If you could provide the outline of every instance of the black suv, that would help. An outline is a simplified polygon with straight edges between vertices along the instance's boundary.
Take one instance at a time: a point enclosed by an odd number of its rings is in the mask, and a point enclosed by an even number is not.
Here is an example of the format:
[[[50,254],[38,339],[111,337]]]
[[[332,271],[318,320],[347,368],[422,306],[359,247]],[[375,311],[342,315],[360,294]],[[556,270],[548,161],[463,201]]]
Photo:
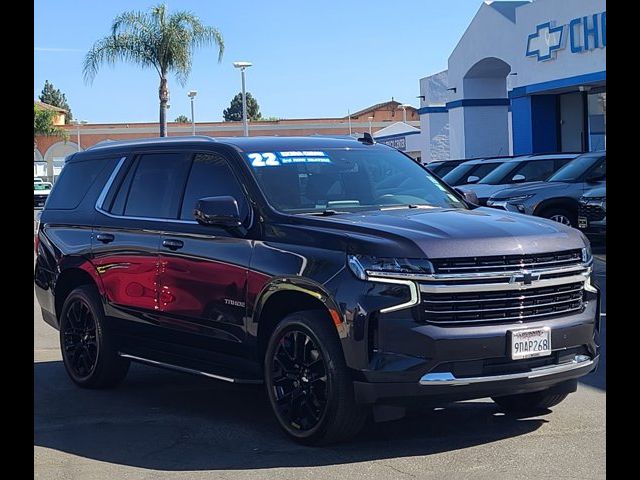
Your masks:
[[[399,151],[366,139],[260,137],[246,138],[171,137],[101,145],[69,156],[41,214],[36,241],[35,289],[45,321],[59,330],[64,365],[70,378],[81,387],[106,388],[123,381],[131,360],[237,383],[264,383],[275,415],[286,434],[303,443],[326,443],[354,436],[371,411],[377,421],[401,418],[407,407],[491,396],[503,410],[534,410],[559,404],[598,363],[599,292],[592,282],[592,259],[588,241],[581,232],[551,221],[468,204],[463,197]]]

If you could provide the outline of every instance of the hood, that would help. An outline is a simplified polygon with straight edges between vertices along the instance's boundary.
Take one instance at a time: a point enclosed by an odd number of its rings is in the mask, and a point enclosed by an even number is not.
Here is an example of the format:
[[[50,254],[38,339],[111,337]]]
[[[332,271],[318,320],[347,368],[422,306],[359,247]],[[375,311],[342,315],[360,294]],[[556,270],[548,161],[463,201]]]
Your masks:
[[[515,196],[529,194],[535,194],[541,191],[547,192],[564,191],[567,187],[567,183],[563,182],[531,182],[533,183],[505,189],[498,192],[492,197],[492,200],[509,198]]]
[[[598,197],[606,197],[606,186],[601,186],[603,187],[597,187],[593,189],[590,190],[583,195],[583,197],[591,198]]]
[[[343,214],[329,217],[306,217],[293,228],[303,229],[319,238],[325,232],[339,230],[349,238],[349,252],[381,256],[425,257],[436,258],[522,254],[540,253],[585,247],[584,237],[579,231],[546,219],[488,208],[481,207],[473,210],[429,208],[403,209]]]
[[[518,185],[520,187],[527,185],[539,183],[544,183],[542,182],[527,182],[529,183],[509,184],[501,184],[497,185],[485,184],[468,184],[462,185],[458,187],[464,190],[469,190],[475,192],[479,199],[488,198],[495,194],[504,190],[514,188],[514,185]]]

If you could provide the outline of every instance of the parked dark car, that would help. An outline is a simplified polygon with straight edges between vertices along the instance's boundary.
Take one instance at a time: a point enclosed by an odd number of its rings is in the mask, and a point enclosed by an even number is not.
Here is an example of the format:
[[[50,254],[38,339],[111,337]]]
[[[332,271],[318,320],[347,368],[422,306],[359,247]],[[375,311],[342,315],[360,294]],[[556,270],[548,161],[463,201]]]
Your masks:
[[[437,175],[441,178],[458,166],[470,160],[471,159],[453,159],[455,160],[436,161],[430,162],[424,165],[428,168],[429,172],[430,171]]]
[[[69,156],[40,217],[36,240],[35,290],[45,321],[59,330],[63,362],[70,379],[83,388],[108,388],[123,381],[131,360],[235,383],[264,383],[270,404],[281,427],[292,439],[311,444],[334,442],[356,435],[371,411],[377,422],[402,417],[407,407],[491,396],[504,411],[533,411],[554,406],[577,388],[577,379],[595,369],[599,358],[599,292],[592,282],[592,258],[588,240],[581,232],[551,221],[475,206],[405,155],[388,146],[358,140],[315,137],[251,137],[244,138],[172,137],[105,144]]]
[[[456,186],[476,183],[501,165],[514,157],[494,157],[492,158],[486,158],[471,160],[459,165],[445,175],[441,177],[449,186]]]
[[[467,184],[459,186],[462,191],[472,191],[476,194],[481,205],[486,206],[488,198],[500,191],[519,185],[519,186],[545,180],[577,156],[577,154],[541,154],[533,155],[517,156],[504,163],[473,184]]]
[[[606,235],[606,186],[601,186],[593,189],[585,193],[579,200],[578,219],[578,227],[588,235],[602,237]]]
[[[495,194],[488,200],[487,205],[496,208],[548,218],[566,225],[576,227],[578,223],[579,198],[589,190],[599,186],[604,186],[606,181],[606,152],[594,152],[584,154],[576,158],[554,174],[545,182],[539,182],[528,185],[503,190]]]

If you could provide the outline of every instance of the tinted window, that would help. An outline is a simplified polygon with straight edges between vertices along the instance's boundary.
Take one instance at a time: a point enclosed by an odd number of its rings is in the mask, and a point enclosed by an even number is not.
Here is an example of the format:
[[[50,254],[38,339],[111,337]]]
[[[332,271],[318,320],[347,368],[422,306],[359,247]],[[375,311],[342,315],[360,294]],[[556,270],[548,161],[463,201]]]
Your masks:
[[[515,175],[523,175],[526,182],[535,181],[539,181],[546,180],[555,171],[554,166],[554,162],[553,158],[548,160],[539,160],[526,162],[512,172],[506,180],[509,184]]]
[[[602,168],[605,169],[604,162],[605,157],[601,155],[587,154],[579,156],[571,161],[561,169],[556,172],[553,176],[549,178],[549,181],[569,182],[580,181],[585,174],[592,168],[598,168],[597,164],[602,160]]]
[[[440,164],[435,166],[431,170],[441,178],[453,170],[457,166],[461,164],[457,162],[444,162]]]
[[[124,216],[130,216],[160,218],[177,218],[180,201],[190,163],[190,158],[186,154],[161,153],[159,154],[148,154],[140,156],[133,174],[124,210]]]
[[[348,149],[330,149],[319,151],[297,151],[251,152],[244,155],[247,162],[252,168],[260,186],[272,206],[281,210],[297,213],[321,213],[325,210],[345,211],[378,209],[386,207],[414,205],[447,208],[465,208],[463,204],[444,183],[438,180],[427,170],[396,150],[377,148],[352,148]]]
[[[180,219],[194,220],[193,212],[196,201],[204,197],[219,196],[232,196],[237,200],[241,218],[245,218],[248,210],[241,187],[226,161],[220,154],[196,154],[193,163],[188,179],[181,210]]]
[[[94,160],[86,160],[69,163],[64,166],[49,196],[46,206],[47,209],[73,209],[78,206],[97,177],[104,168],[109,164],[113,167],[115,160],[101,159]],[[38,188],[36,183],[34,189]]]

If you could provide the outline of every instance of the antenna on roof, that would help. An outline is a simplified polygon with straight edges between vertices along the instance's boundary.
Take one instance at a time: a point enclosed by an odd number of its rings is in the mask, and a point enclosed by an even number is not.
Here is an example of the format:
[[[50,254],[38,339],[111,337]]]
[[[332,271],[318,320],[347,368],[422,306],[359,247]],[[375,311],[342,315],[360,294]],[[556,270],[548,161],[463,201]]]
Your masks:
[[[365,144],[372,145],[376,143],[371,134],[367,132],[362,133],[363,137],[356,139],[359,141]]]

